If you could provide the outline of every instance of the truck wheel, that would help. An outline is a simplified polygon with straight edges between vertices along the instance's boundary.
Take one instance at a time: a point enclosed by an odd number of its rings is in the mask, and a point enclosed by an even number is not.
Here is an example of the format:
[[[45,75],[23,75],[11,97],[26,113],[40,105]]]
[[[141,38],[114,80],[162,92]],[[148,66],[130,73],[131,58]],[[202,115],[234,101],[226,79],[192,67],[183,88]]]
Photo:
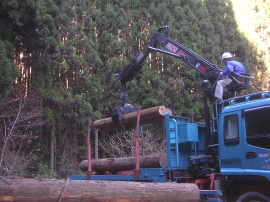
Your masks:
[[[270,197],[265,195],[258,192],[248,192],[240,196],[237,200],[237,202],[268,202],[270,201]]]

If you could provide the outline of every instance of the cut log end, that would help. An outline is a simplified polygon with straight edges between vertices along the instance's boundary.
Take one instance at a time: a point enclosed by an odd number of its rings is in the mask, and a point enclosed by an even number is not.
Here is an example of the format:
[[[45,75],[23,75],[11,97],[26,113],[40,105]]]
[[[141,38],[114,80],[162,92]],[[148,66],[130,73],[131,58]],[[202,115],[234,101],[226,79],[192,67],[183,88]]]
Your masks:
[[[166,155],[161,155],[159,158],[159,164],[161,168],[166,168],[167,166],[167,159]]]
[[[160,115],[165,116],[165,113],[168,112],[169,112],[169,115],[172,115],[172,111],[168,108],[164,107],[166,106],[161,106],[160,105],[159,110]]]

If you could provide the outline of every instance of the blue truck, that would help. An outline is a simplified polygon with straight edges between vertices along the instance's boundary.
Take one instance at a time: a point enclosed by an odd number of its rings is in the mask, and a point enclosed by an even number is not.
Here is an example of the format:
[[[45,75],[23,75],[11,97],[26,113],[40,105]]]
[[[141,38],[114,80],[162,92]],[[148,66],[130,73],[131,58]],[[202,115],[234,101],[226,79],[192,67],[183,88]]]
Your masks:
[[[112,119],[114,123],[121,122],[121,118],[124,114],[136,112],[137,108],[128,103],[128,96],[126,83],[132,80],[142,67],[143,61],[148,57],[149,53],[157,51],[180,59],[200,73],[204,80],[202,84],[204,91],[203,104],[204,102],[204,115],[205,123],[197,123],[191,122],[190,118],[165,114],[165,126],[166,146],[167,166],[160,168],[140,168],[136,175],[128,174],[104,175],[78,176],[70,176],[70,180],[114,180],[143,181],[164,182],[173,181],[181,183],[194,183],[198,186],[201,198],[201,201],[234,201],[247,202],[256,201],[265,202],[270,201],[270,92],[261,92],[237,97],[236,93],[241,90],[245,89],[250,85],[252,77],[247,74],[240,75],[236,74],[232,75],[233,82],[229,85],[223,99],[213,99],[214,91],[216,82],[221,79],[219,74],[221,70],[219,67],[202,58],[179,43],[169,37],[170,28],[167,25],[158,29],[154,34],[149,43],[145,48],[121,73],[116,75],[117,81],[121,81],[122,94],[113,93],[113,95],[122,99],[122,104],[116,107],[112,111]],[[124,123],[120,123],[125,130]]]

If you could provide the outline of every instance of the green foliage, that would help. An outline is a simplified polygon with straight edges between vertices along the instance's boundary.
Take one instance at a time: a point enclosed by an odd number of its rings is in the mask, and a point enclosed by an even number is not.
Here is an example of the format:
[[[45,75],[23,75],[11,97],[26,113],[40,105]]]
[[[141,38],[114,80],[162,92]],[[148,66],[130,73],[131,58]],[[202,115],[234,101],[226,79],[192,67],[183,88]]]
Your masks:
[[[244,59],[246,64],[248,65],[250,71],[255,78],[255,81],[253,82],[255,91],[262,91],[269,90],[270,56],[269,45],[270,47],[270,31],[269,33],[270,26],[269,22],[270,18],[270,2],[262,0],[254,0],[251,4],[246,1],[242,0],[240,1],[232,1],[238,26],[239,32],[248,40],[250,44],[248,50],[246,50],[244,44],[241,45],[239,51],[240,54],[245,50],[246,54],[246,57],[240,59]],[[237,55],[239,57],[242,55]]]
[[[8,41],[3,42],[0,38],[0,40],[0,84],[0,100],[1,100],[7,96],[11,90],[12,84],[14,80],[17,75],[16,67],[13,61],[12,62],[11,45]]]
[[[36,176],[34,177],[45,178],[53,179],[57,177],[57,173],[54,171],[49,169],[48,164],[44,163],[40,163],[37,165],[37,169],[38,169],[36,173]]]

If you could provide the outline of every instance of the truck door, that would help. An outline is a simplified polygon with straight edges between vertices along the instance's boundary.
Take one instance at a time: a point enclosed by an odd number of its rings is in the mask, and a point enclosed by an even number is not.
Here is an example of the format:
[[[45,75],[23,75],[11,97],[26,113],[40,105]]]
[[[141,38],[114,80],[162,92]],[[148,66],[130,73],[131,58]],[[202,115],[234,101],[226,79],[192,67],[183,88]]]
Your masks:
[[[262,106],[248,109],[242,111],[243,123],[243,130],[246,134],[245,140],[243,141],[244,155],[244,159],[245,175],[259,175],[259,173],[264,173],[263,175],[270,178],[270,106]],[[264,172],[260,171],[264,169]]]
[[[242,141],[240,137],[240,119],[241,115],[240,111],[236,111],[238,112],[231,112],[223,114],[220,121],[221,121],[219,125],[220,125],[219,144],[220,152],[219,150],[220,161],[221,173],[226,175],[227,174],[242,175],[244,174],[243,155],[243,150]]]

